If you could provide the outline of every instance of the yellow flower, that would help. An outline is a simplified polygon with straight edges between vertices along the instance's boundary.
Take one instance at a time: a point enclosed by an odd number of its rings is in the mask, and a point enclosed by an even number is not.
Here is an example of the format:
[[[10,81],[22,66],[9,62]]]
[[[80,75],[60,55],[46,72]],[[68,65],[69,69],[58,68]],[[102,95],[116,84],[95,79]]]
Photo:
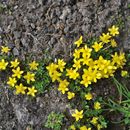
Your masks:
[[[12,87],[14,87],[17,81],[16,82],[16,78],[9,77],[9,79],[7,83],[9,85]]]
[[[98,68],[95,61],[91,58],[89,58],[89,61],[86,65],[94,69],[97,69]]]
[[[30,88],[28,86],[28,90],[27,95],[31,95],[31,96],[35,97],[35,94],[37,91],[34,86]]]
[[[79,50],[82,52],[82,57],[85,58],[87,57],[88,58],[91,56],[92,48],[87,47],[87,45],[84,46],[84,47]]]
[[[93,97],[91,93],[87,93],[85,96],[86,100],[91,100]]]
[[[80,83],[81,84],[82,84],[86,87],[88,87],[89,84],[91,84],[91,80],[90,76],[91,78],[89,71],[90,70],[85,69],[83,70],[84,72],[82,76],[82,79]]]
[[[35,75],[35,74],[28,72],[27,73],[24,77],[27,81],[27,82],[29,85],[30,81],[35,81],[35,77],[34,79]]]
[[[80,130],[91,130],[90,126],[88,129],[86,126],[82,126],[81,128],[80,126]]]
[[[117,47],[117,42],[113,39],[109,42],[111,42],[111,46],[113,47]]]
[[[81,50],[79,49],[75,49],[74,54],[73,52],[74,59],[79,59],[80,58]]]
[[[97,126],[97,130],[101,130],[103,127],[100,125],[102,124],[98,124]]]
[[[95,125],[98,123],[98,117],[93,117],[91,121],[92,124]]]
[[[71,99],[75,97],[75,93],[71,92],[66,93],[68,94],[68,99]]]
[[[72,130],[76,130],[76,129],[74,125],[71,125],[70,128]]]
[[[102,76],[100,72],[96,69],[92,69],[90,66],[88,69],[88,73],[90,77],[88,78],[92,81],[90,82],[95,82],[96,84],[97,80],[97,79],[101,79],[101,75]],[[87,76],[86,73],[85,75]]]
[[[6,60],[2,59],[0,62],[0,70],[5,70],[8,64],[9,63],[4,61]]]
[[[123,77],[127,77],[128,75],[128,71],[122,70],[121,73],[122,78]]]
[[[107,60],[106,60],[101,56],[99,56],[98,60],[95,60],[95,63],[99,69],[100,67],[101,69],[102,65],[104,70],[104,64],[106,64]]]
[[[19,93],[24,94],[25,94],[25,90],[28,88],[22,85],[24,84],[20,83],[20,85],[16,85],[16,94],[21,94]]]
[[[109,65],[107,66],[108,70],[106,74],[109,76],[105,76],[104,74],[104,78],[108,78],[110,76],[114,76],[114,72],[116,71],[117,67],[113,65],[112,64],[113,63],[109,63],[112,65]]]
[[[65,79],[66,80],[61,81],[63,80],[59,81],[60,82],[59,85],[58,90],[62,92],[62,94],[66,94],[64,93],[69,90],[68,88],[69,82]]]
[[[11,50],[6,46],[0,46],[2,47],[1,52],[3,53],[7,53]]]
[[[74,62],[73,67],[77,70],[81,68],[81,60],[75,60],[74,58]]]
[[[94,70],[90,67],[87,69],[83,69],[84,72],[82,76],[82,81],[80,83],[82,84],[86,87],[88,87],[89,84],[91,84],[91,82],[96,82],[98,81],[96,80],[101,78],[101,76],[100,72],[96,69]]]
[[[119,30],[118,32],[119,28],[114,25],[112,27],[108,29],[111,35],[114,36],[119,34]]]
[[[94,105],[94,109],[98,110],[101,109],[101,104],[99,102],[95,102]]]
[[[82,126],[81,128],[80,126],[80,130],[88,130],[86,126]]]
[[[99,59],[95,61],[95,63],[98,69],[100,74],[101,74],[101,78],[108,78],[109,76],[113,76],[113,74],[117,68],[115,65],[114,67],[114,65],[110,60],[106,60],[101,56],[99,56]]]
[[[51,73],[49,74],[52,80],[52,82],[55,82],[56,80],[59,81],[60,79],[61,73],[59,73],[59,72],[55,70],[56,71],[51,72],[53,73],[49,72]]]
[[[20,67],[16,67],[18,68],[12,70],[14,74],[11,76],[19,78],[20,80],[22,73],[23,75],[23,71],[20,71]]]
[[[102,70],[106,68],[105,67],[108,62],[109,61],[105,60],[102,56],[99,56],[99,59],[94,62],[96,63],[98,68],[100,69],[98,70]]]
[[[75,117],[76,121],[78,121],[83,118],[83,110],[79,111],[78,111],[76,108],[75,113],[72,114],[72,117]]]
[[[102,78],[108,78],[109,76],[113,76],[113,74],[117,68],[117,67],[112,64],[113,63],[109,61],[111,60],[107,60],[107,62],[101,67],[99,69],[102,76]]]
[[[84,65],[90,66],[89,65],[92,59],[86,56],[87,57],[83,57],[81,60],[81,61],[83,64]]]
[[[88,85],[92,83],[91,82],[88,78],[83,77],[82,81],[79,83],[82,84],[86,87],[88,87]]]
[[[64,59],[58,59],[58,69],[62,72],[63,72],[63,68],[64,70],[66,63],[62,60]]]
[[[74,71],[71,67],[70,69],[66,69],[67,73],[66,76],[69,76],[70,79],[74,79],[74,80],[79,77],[79,72],[78,74],[77,70],[74,69]]]
[[[18,62],[18,59],[15,59],[15,61],[11,61],[11,67],[16,68],[19,64],[21,62]]]
[[[118,67],[116,68],[121,68],[125,65],[126,61],[125,57],[125,53],[121,52],[120,52],[119,56],[117,53],[116,51],[114,55],[112,55],[112,61],[113,65],[116,65]]]
[[[100,35],[100,39],[103,43],[107,43],[111,41],[110,40],[111,37],[109,33],[105,34],[104,32],[101,37]]]
[[[75,42],[73,43],[77,45],[78,48],[83,42],[83,37],[81,35],[80,38]]]
[[[53,63],[49,64],[46,68],[49,72],[49,76],[50,75],[54,72],[55,72],[58,67],[59,66]]]
[[[113,76],[113,74],[117,68],[115,65],[114,67],[114,65],[110,60],[106,60],[101,56],[99,56],[99,59],[95,61],[95,64],[97,64],[97,68],[99,69],[99,73],[101,74],[101,78],[108,78],[109,76]]]
[[[94,48],[95,52],[97,52],[103,47],[102,42],[99,43],[99,45],[96,41],[92,47]]]
[[[30,70],[37,70],[39,68],[37,68],[39,64],[35,61],[34,61],[30,63],[29,62]]]

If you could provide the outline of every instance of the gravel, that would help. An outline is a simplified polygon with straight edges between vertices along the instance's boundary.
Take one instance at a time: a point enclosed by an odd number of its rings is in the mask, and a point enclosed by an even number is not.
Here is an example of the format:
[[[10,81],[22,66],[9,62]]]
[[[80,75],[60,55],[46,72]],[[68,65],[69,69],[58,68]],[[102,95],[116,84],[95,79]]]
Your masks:
[[[16,0],[18,1],[10,0],[1,0],[0,3],[4,5],[4,12],[0,12],[0,33],[6,35],[0,41],[0,46],[5,41],[12,45],[11,47],[15,56],[19,56],[21,59],[25,59],[26,55],[32,52],[37,60],[45,54],[42,53],[46,50],[49,50],[49,55],[54,58],[59,56],[66,59],[68,58],[68,54],[71,54],[72,49],[72,43],[82,34],[85,40],[94,36],[99,36],[103,32],[107,31],[107,28],[115,24],[119,24],[121,28],[121,35],[119,39],[120,46],[125,48],[126,50],[130,49],[130,43],[129,45],[130,37],[130,11],[128,7],[130,0],[54,0],[39,0],[35,1],[31,0]],[[45,122],[47,116],[51,110],[57,111],[55,110],[63,111],[65,106],[67,105],[67,101],[64,99],[63,104],[59,101],[64,97],[57,95],[51,95],[54,92],[50,92],[50,97],[48,97],[45,101],[46,95],[39,96],[37,99],[32,102],[25,97],[16,97],[14,94],[10,95],[10,103],[8,103],[5,95],[5,91],[3,88],[2,93],[0,106],[0,113],[2,113],[2,116],[0,116],[0,129],[13,130],[15,129],[20,130],[26,129],[30,125],[34,126],[34,130],[48,130],[45,128],[41,128]],[[9,117],[10,113],[12,115],[11,120]]]

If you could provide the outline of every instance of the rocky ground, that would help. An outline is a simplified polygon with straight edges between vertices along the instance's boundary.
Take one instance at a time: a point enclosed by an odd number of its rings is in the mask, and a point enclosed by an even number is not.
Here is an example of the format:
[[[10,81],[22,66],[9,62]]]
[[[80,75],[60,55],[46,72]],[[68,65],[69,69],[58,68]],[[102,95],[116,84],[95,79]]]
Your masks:
[[[5,36],[0,39],[0,46],[4,44],[8,44],[12,50],[14,55],[19,57],[24,60],[29,54],[33,54],[34,59],[38,59],[45,56],[46,51],[52,58],[61,57],[67,60],[71,56],[72,44],[80,35],[84,35],[84,40],[93,36],[98,36],[109,27],[114,24],[120,25],[121,31],[120,39],[118,39],[120,46],[128,50],[130,49],[130,0],[0,0],[0,33]],[[68,107],[66,99],[59,94],[54,88],[48,93],[47,92],[39,96],[34,99],[30,99],[25,96],[15,96],[12,91],[7,88],[6,86],[0,88],[0,130],[26,130],[31,125],[34,130],[48,130],[42,126],[44,124],[48,114],[52,111],[64,111],[64,109]],[[3,83],[3,79],[1,76],[0,82]],[[111,130],[116,130],[116,128],[111,128]]]

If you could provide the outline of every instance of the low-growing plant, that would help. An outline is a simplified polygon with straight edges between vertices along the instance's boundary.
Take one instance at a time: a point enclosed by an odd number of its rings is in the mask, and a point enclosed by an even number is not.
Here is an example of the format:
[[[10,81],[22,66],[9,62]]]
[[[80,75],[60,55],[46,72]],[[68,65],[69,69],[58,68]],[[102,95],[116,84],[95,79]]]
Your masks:
[[[15,93],[16,95],[21,94],[25,95],[25,94],[29,95],[33,97],[35,97],[36,93],[43,93],[47,88],[50,82],[50,78],[46,69],[45,64],[46,63],[42,62],[44,60],[39,61],[31,60],[27,62],[25,61],[23,61],[13,55],[10,48],[9,47],[5,45],[6,46],[1,46],[0,61],[0,71],[4,72],[8,72],[7,73],[5,81],[7,80],[7,82],[6,82],[10,89],[15,90]]]
[[[63,122],[64,115],[61,113],[59,113],[51,112],[48,116],[47,120],[45,124],[45,127],[50,128],[54,130],[61,130],[61,129]]]
[[[75,121],[72,121],[72,126],[68,129],[74,130],[78,129],[83,130],[90,130],[96,128],[99,130],[107,127],[107,123],[102,115],[103,110],[102,107],[103,107],[101,98],[97,97],[98,96],[95,97],[92,91],[93,89],[93,84],[102,79],[112,77],[117,70],[123,68],[126,62],[125,53],[122,51],[118,51],[117,47],[117,43],[115,38],[119,33],[118,27],[113,25],[111,28],[109,28],[107,33],[102,33],[102,35],[98,37],[100,38],[95,38],[95,42],[94,40],[88,40],[88,44],[87,44],[83,42],[83,38],[82,36],[75,42],[74,43],[76,46],[75,50],[74,50],[72,59],[68,62],[66,62],[62,59],[58,59],[55,62],[51,63],[46,67],[52,80],[52,82],[56,82],[60,85],[58,85],[58,89],[62,94],[66,94],[68,99],[72,102],[71,105],[71,114]]]
[[[121,116],[123,116],[121,120],[115,123],[123,123],[127,125],[130,125],[130,92],[126,86],[121,83],[115,78],[113,76],[113,80],[117,88],[119,95],[119,100],[117,101],[113,100],[115,99],[110,99],[109,97],[108,102],[105,102],[105,103],[112,113],[114,110],[114,112],[118,112],[119,113],[123,115]]]
[[[36,83],[35,81],[34,85],[38,91],[39,93],[43,93],[44,91],[48,89],[49,83],[50,85],[51,80],[46,69],[46,67],[44,63],[43,64],[42,59],[39,63],[39,66],[37,70],[36,71],[36,75],[35,73],[36,79]]]
[[[83,38],[82,36],[74,43],[76,47],[75,48],[73,54],[70,61],[66,62],[62,59],[57,59],[53,62],[46,66],[46,62],[48,63],[50,58],[39,61],[33,60],[32,59],[27,62],[26,61],[22,61],[18,58],[13,55],[10,48],[6,45],[1,46],[0,61],[0,71],[8,73],[7,77],[7,85],[14,90],[16,95],[21,94],[25,95],[26,94],[35,97],[37,93],[43,93],[47,88],[50,84],[50,82],[57,82],[58,86],[58,91],[66,95],[71,105],[70,109],[71,115],[74,120],[70,121],[72,125],[67,129],[76,130],[76,129],[83,130],[90,130],[95,129],[99,130],[107,127],[107,122],[102,114],[103,110],[103,103],[102,99],[93,93],[93,88],[94,84],[98,82],[98,80],[102,80],[105,78],[113,77],[116,71],[123,68],[126,62],[125,53],[121,50],[117,50],[117,42],[115,37],[119,34],[119,28],[114,25],[105,33],[101,33],[103,34],[97,38],[88,39],[88,42],[86,43],[83,42]],[[129,118],[128,110],[129,106],[129,94],[127,89],[123,85],[123,87],[115,80],[121,98],[123,96],[128,100],[122,101],[119,104],[110,100],[108,104],[114,109],[119,106],[118,111],[124,112],[125,122],[127,124],[129,124],[128,120]],[[61,126],[62,126],[63,114],[56,113],[52,112],[49,116],[45,126],[52,129],[56,130],[60,130]],[[126,76],[127,72],[122,70],[122,76]],[[122,104],[125,110],[119,108],[122,108]]]

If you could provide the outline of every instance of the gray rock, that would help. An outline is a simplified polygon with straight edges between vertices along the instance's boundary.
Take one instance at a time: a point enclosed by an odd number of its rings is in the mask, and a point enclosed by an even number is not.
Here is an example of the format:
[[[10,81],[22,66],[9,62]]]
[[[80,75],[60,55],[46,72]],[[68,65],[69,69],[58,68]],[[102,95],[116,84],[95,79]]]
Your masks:
[[[52,37],[50,41],[50,42],[53,46],[56,42],[56,39]]]
[[[69,32],[69,27],[68,26],[64,28],[64,31],[65,33]]]
[[[80,8],[85,8],[90,5],[92,0],[87,0],[84,2],[77,2],[77,7]]]
[[[86,16],[89,17],[90,16],[92,12],[91,12],[86,9],[82,9],[81,11],[82,15],[86,17]]]
[[[85,32],[89,32],[87,31],[90,30],[90,24],[87,24],[82,26],[82,30]]]
[[[54,10],[56,11],[56,15],[59,17],[61,14],[62,13],[59,7],[58,7]]]
[[[25,18],[24,16],[23,23],[25,26],[29,26],[29,22],[26,16]]]
[[[24,37],[23,39],[22,37],[21,42],[24,47],[27,47],[28,45],[27,41],[26,41]]]
[[[3,41],[1,38],[0,40],[0,45],[3,45],[1,44]]]
[[[67,15],[71,12],[70,8],[66,7],[65,7],[63,11],[61,16],[59,18],[64,21]]]
[[[35,24],[31,23],[32,30],[33,29],[35,29]]]
[[[43,0],[38,0],[39,4],[42,5],[43,5]]]
[[[15,39],[19,39],[21,36],[21,32],[17,31],[15,31],[13,32]]]
[[[17,48],[13,48],[13,55],[15,56],[19,56],[19,52]]]
[[[16,21],[13,21],[12,26],[11,24],[11,29],[12,33],[17,27],[17,25]]]
[[[8,43],[9,48],[12,48],[10,49],[14,48],[15,44],[11,42]]]
[[[26,124],[29,119],[29,114],[26,108],[23,106],[16,104],[14,106],[15,113],[17,117],[19,124],[23,125],[27,125]]]
[[[56,17],[52,19],[52,24],[56,24],[56,23],[58,19]]]

